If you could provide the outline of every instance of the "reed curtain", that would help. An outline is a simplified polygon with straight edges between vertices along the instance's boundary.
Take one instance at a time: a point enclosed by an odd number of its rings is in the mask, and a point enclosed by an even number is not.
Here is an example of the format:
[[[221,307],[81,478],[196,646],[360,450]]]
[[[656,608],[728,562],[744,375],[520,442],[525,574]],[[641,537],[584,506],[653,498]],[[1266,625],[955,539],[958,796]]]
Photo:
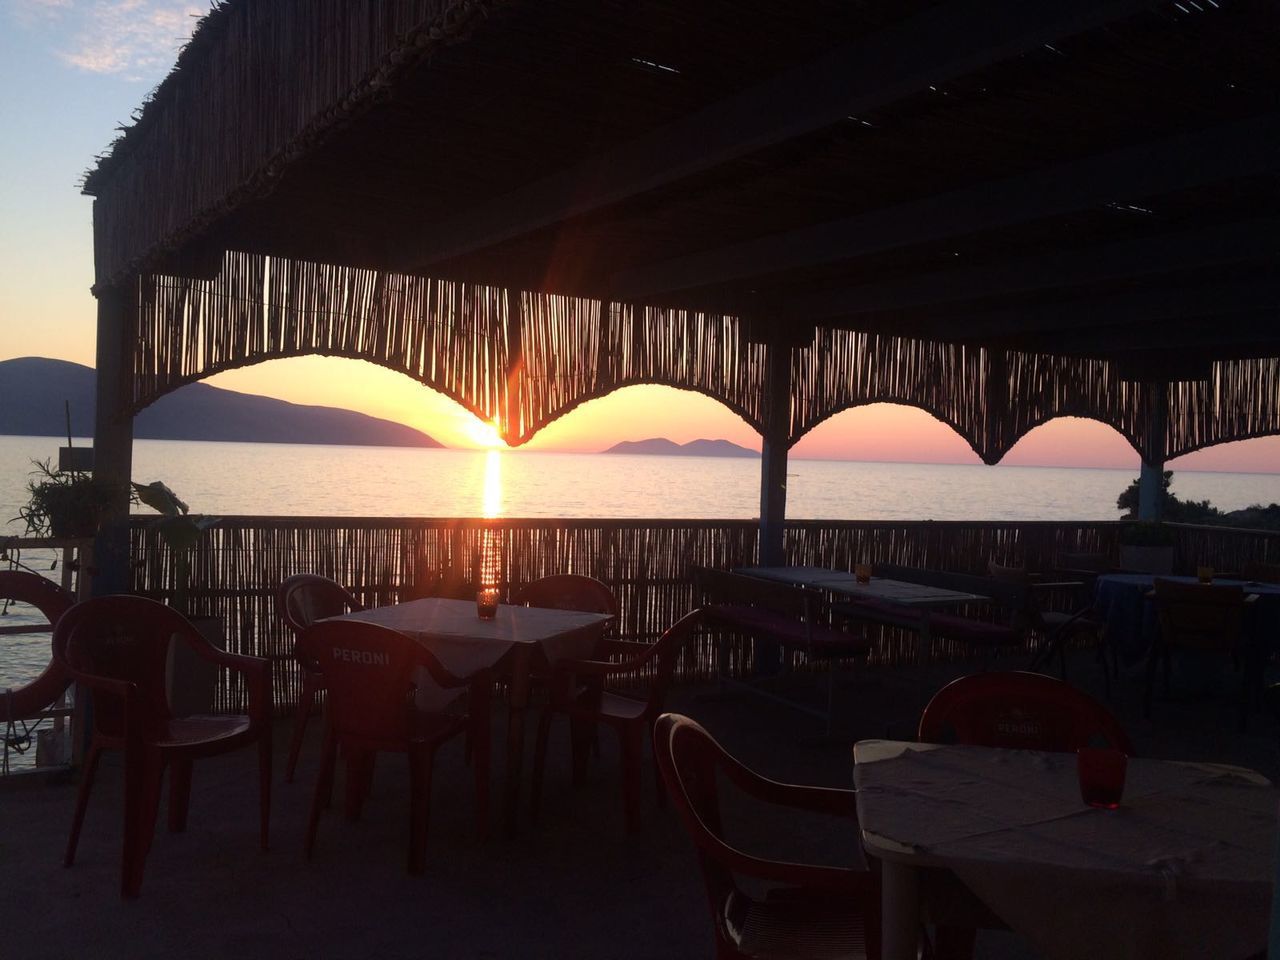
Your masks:
[[[166,393],[217,372],[270,359],[312,354],[358,358],[397,370],[449,396],[482,419],[498,421],[508,443],[519,444],[577,405],[631,384],[654,383],[700,392],[721,402],[763,433],[767,347],[752,340],[746,324],[732,316],[622,304],[240,253],[227,253],[212,280],[147,274],[139,279],[130,406],[134,412]],[[1208,380],[1174,384],[1160,394],[1121,377],[1109,361],[1002,350],[821,327],[805,342],[771,348],[790,351],[789,442],[794,443],[826,418],[851,407],[877,402],[909,404],[926,410],[956,430],[986,463],[996,463],[1031,429],[1057,416],[1084,416],[1114,426],[1147,461],[1162,461],[1211,444],[1280,433],[1280,357],[1215,362]]]

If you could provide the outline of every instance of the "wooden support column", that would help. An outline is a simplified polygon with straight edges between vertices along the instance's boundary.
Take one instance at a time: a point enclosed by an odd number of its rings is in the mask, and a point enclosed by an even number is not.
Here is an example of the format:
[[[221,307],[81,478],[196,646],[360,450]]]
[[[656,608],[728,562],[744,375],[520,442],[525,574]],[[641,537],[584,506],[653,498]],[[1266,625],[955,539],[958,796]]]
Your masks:
[[[522,308],[522,290],[509,288],[506,292],[506,315],[507,370],[504,408],[501,414],[501,435],[509,443],[518,438],[524,429],[521,419],[521,384],[523,377]]]
[[[784,530],[786,511],[786,490],[787,462],[790,438],[791,349],[787,343],[776,340],[767,344],[767,357],[761,475],[759,561],[762,566],[785,565]]]
[[[129,506],[128,492],[131,476],[133,417],[131,412],[133,347],[136,334],[135,311],[136,278],[121,286],[105,290],[98,295],[96,358],[96,399],[94,437],[94,477],[116,486],[118,493],[101,525],[95,542],[93,592],[98,596],[128,591],[130,584]]]
[[[1167,446],[1166,433],[1167,429],[1169,392],[1167,382],[1150,382],[1145,385],[1148,408],[1148,433],[1145,453],[1140,467],[1138,519],[1146,521],[1157,521],[1161,519],[1164,501],[1163,486],[1163,475]]]

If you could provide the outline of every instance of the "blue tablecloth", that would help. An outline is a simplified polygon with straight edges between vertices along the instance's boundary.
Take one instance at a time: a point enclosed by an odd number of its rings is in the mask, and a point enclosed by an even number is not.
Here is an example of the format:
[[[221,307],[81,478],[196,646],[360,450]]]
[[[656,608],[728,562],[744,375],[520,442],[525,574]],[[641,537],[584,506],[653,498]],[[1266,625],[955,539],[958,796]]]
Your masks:
[[[1154,603],[1146,597],[1157,577],[1147,574],[1109,574],[1098,577],[1096,588],[1096,605],[1107,627],[1108,640],[1117,645],[1122,661],[1131,664],[1143,660],[1157,634],[1158,626]],[[1247,640],[1269,650],[1280,647],[1280,585],[1221,579],[1214,579],[1214,585],[1241,585],[1247,593],[1257,594],[1258,598],[1246,621]],[[1165,579],[1187,583],[1196,583],[1195,577],[1161,577]]]

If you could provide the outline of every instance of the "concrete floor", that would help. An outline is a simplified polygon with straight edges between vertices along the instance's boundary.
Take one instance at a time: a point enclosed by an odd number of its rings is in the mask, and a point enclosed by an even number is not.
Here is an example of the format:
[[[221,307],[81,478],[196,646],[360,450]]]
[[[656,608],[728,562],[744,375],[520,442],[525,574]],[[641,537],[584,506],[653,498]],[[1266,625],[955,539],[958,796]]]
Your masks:
[[[73,784],[0,785],[0,863],[6,894],[0,901],[1,956],[29,958],[420,958],[709,958],[710,926],[695,858],[670,809],[647,798],[645,830],[633,838],[623,831],[616,753],[608,737],[583,789],[570,788],[565,730],[556,731],[541,817],[515,840],[474,838],[470,778],[457,743],[437,757],[427,874],[417,879],[406,876],[407,780],[400,758],[382,757],[363,820],[351,825],[335,812],[324,816],[313,861],[302,857],[303,832],[316,768],[317,739],[309,740],[293,785],[275,784],[272,853],[258,853],[254,754],[248,751],[202,762],[196,768],[188,831],[180,836],[158,831],[139,901],[119,899],[120,767],[108,759],[100,773],[74,868],[60,866],[74,799]],[[872,670],[842,685],[841,738],[815,743],[813,720],[759,701],[708,697],[709,689],[679,688],[670,707],[698,718],[733,751],[765,774],[779,779],[846,787],[851,783],[850,745],[856,738],[909,736],[918,713],[917,680],[910,672]],[[1248,735],[1237,734],[1232,699],[1158,703],[1152,722],[1141,720],[1138,680],[1123,681],[1112,703],[1144,756],[1236,762],[1280,778],[1278,727],[1269,717],[1256,717]],[[836,863],[858,859],[856,836],[847,823],[736,804],[728,826],[742,846],[766,856]],[[1013,934],[983,934],[978,956],[995,960],[1033,957]],[[1100,676],[1086,655],[1073,664],[1073,678],[1092,688]],[[277,767],[282,770],[288,724],[277,728]],[[495,744],[494,788],[501,785],[501,744]]]

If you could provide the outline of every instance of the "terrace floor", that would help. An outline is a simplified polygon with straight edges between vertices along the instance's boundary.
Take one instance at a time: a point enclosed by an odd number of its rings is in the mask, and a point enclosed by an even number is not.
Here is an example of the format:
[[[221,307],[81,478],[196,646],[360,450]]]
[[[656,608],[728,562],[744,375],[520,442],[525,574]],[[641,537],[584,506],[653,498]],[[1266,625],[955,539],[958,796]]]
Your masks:
[[[7,894],[0,902],[5,956],[30,958],[111,957],[362,958],[709,958],[710,928],[695,857],[671,810],[648,801],[644,833],[631,838],[623,830],[615,752],[608,736],[584,788],[569,787],[566,736],[554,738],[541,819],[511,842],[498,835],[480,843],[472,830],[470,778],[458,742],[437,757],[427,875],[417,879],[405,874],[407,776],[398,757],[382,758],[362,822],[349,825],[334,811],[322,820],[314,861],[303,859],[302,840],[316,765],[316,722],[294,785],[275,785],[272,853],[257,852],[255,757],[251,750],[197,764],[187,834],[156,833],[141,899],[126,903],[118,897],[121,790],[119,764],[104,760],[74,869],[60,867],[75,794],[71,783],[0,784],[0,864]],[[916,718],[916,678],[910,671],[868,670],[843,687],[842,742],[814,745],[812,722],[794,712],[753,700],[708,698],[709,688],[678,688],[670,708],[694,715],[731,749],[766,774],[783,780],[850,786],[852,741],[868,737],[909,737]],[[1214,760],[1245,765],[1280,780],[1278,725],[1270,717],[1256,716],[1247,735],[1236,733],[1234,698],[1157,703],[1152,722],[1141,720],[1139,679],[1128,678],[1111,701],[1144,756]],[[858,856],[856,838],[847,823],[736,805],[728,826],[743,847],[769,855],[819,862],[846,862]],[[1013,960],[1034,956],[1014,934],[982,934],[978,957]],[[1090,655],[1073,662],[1073,677],[1090,689],[1101,682]],[[277,728],[277,768],[282,769],[289,724]],[[494,786],[501,785],[501,744],[495,744]]]

